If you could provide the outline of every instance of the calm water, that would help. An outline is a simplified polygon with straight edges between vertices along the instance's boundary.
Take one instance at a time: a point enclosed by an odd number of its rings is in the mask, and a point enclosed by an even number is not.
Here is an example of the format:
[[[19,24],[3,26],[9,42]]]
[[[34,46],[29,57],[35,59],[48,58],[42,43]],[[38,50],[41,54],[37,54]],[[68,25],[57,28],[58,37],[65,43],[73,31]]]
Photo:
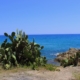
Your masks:
[[[57,35],[59,34],[55,35],[30,35],[28,36],[30,41],[32,41],[34,37],[36,43],[40,43],[39,44],[44,46],[44,49],[40,52],[42,52],[42,56],[46,56],[48,60],[49,59],[54,59],[55,58],[57,53],[64,52],[68,50],[70,48],[80,48],[80,34],[63,34],[65,35],[61,34]],[[2,36],[0,36],[0,44],[4,41],[6,37]]]

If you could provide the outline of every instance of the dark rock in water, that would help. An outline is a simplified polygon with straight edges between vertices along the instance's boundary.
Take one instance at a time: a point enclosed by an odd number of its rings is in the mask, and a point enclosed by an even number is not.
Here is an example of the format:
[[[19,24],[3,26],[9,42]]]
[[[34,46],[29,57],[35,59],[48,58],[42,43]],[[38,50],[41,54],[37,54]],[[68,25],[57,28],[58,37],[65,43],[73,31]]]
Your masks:
[[[58,55],[57,56],[55,60],[59,62],[60,62],[64,59],[71,57],[70,56],[74,57],[72,56],[76,55],[77,52],[80,52],[80,49],[70,48],[68,51],[61,53]]]

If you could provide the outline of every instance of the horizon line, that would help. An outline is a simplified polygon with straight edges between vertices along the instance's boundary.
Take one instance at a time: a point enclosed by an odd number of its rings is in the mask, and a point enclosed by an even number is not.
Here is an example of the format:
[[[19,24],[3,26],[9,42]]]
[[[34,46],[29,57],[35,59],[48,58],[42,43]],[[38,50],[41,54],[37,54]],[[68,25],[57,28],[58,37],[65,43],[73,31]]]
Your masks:
[[[75,35],[75,34],[79,35],[80,33],[63,33],[65,34],[61,33],[56,33],[52,34],[25,34],[28,35]],[[4,36],[4,34],[2,35],[1,33],[0,36]],[[9,35],[10,35],[10,34],[9,33]]]

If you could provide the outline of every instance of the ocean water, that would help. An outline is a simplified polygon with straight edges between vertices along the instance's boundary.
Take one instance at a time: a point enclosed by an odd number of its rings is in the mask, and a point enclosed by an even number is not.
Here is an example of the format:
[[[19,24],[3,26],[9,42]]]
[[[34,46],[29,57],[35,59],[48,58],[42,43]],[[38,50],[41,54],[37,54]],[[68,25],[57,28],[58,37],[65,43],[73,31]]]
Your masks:
[[[69,48],[80,48],[80,34],[54,34],[52,35],[29,35],[28,38],[31,42],[33,39],[34,39],[36,43],[40,44],[40,45],[45,47],[43,48],[45,49],[41,50],[42,54],[42,56],[47,56],[45,57],[49,60],[53,60],[56,56],[56,54],[67,51]],[[0,44],[4,41],[6,37],[1,35],[0,38]]]

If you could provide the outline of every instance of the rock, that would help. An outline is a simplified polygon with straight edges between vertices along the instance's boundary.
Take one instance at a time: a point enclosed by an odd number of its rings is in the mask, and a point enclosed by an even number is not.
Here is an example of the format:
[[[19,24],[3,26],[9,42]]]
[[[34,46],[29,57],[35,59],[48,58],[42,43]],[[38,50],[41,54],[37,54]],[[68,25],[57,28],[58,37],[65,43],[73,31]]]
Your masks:
[[[68,51],[61,53],[58,55],[57,54],[57,58],[55,60],[59,62],[61,62],[63,59],[68,58],[71,56],[77,55],[75,54],[78,52],[80,52],[80,49],[70,48]]]
[[[78,64],[76,65],[80,66],[80,57],[78,60]]]

